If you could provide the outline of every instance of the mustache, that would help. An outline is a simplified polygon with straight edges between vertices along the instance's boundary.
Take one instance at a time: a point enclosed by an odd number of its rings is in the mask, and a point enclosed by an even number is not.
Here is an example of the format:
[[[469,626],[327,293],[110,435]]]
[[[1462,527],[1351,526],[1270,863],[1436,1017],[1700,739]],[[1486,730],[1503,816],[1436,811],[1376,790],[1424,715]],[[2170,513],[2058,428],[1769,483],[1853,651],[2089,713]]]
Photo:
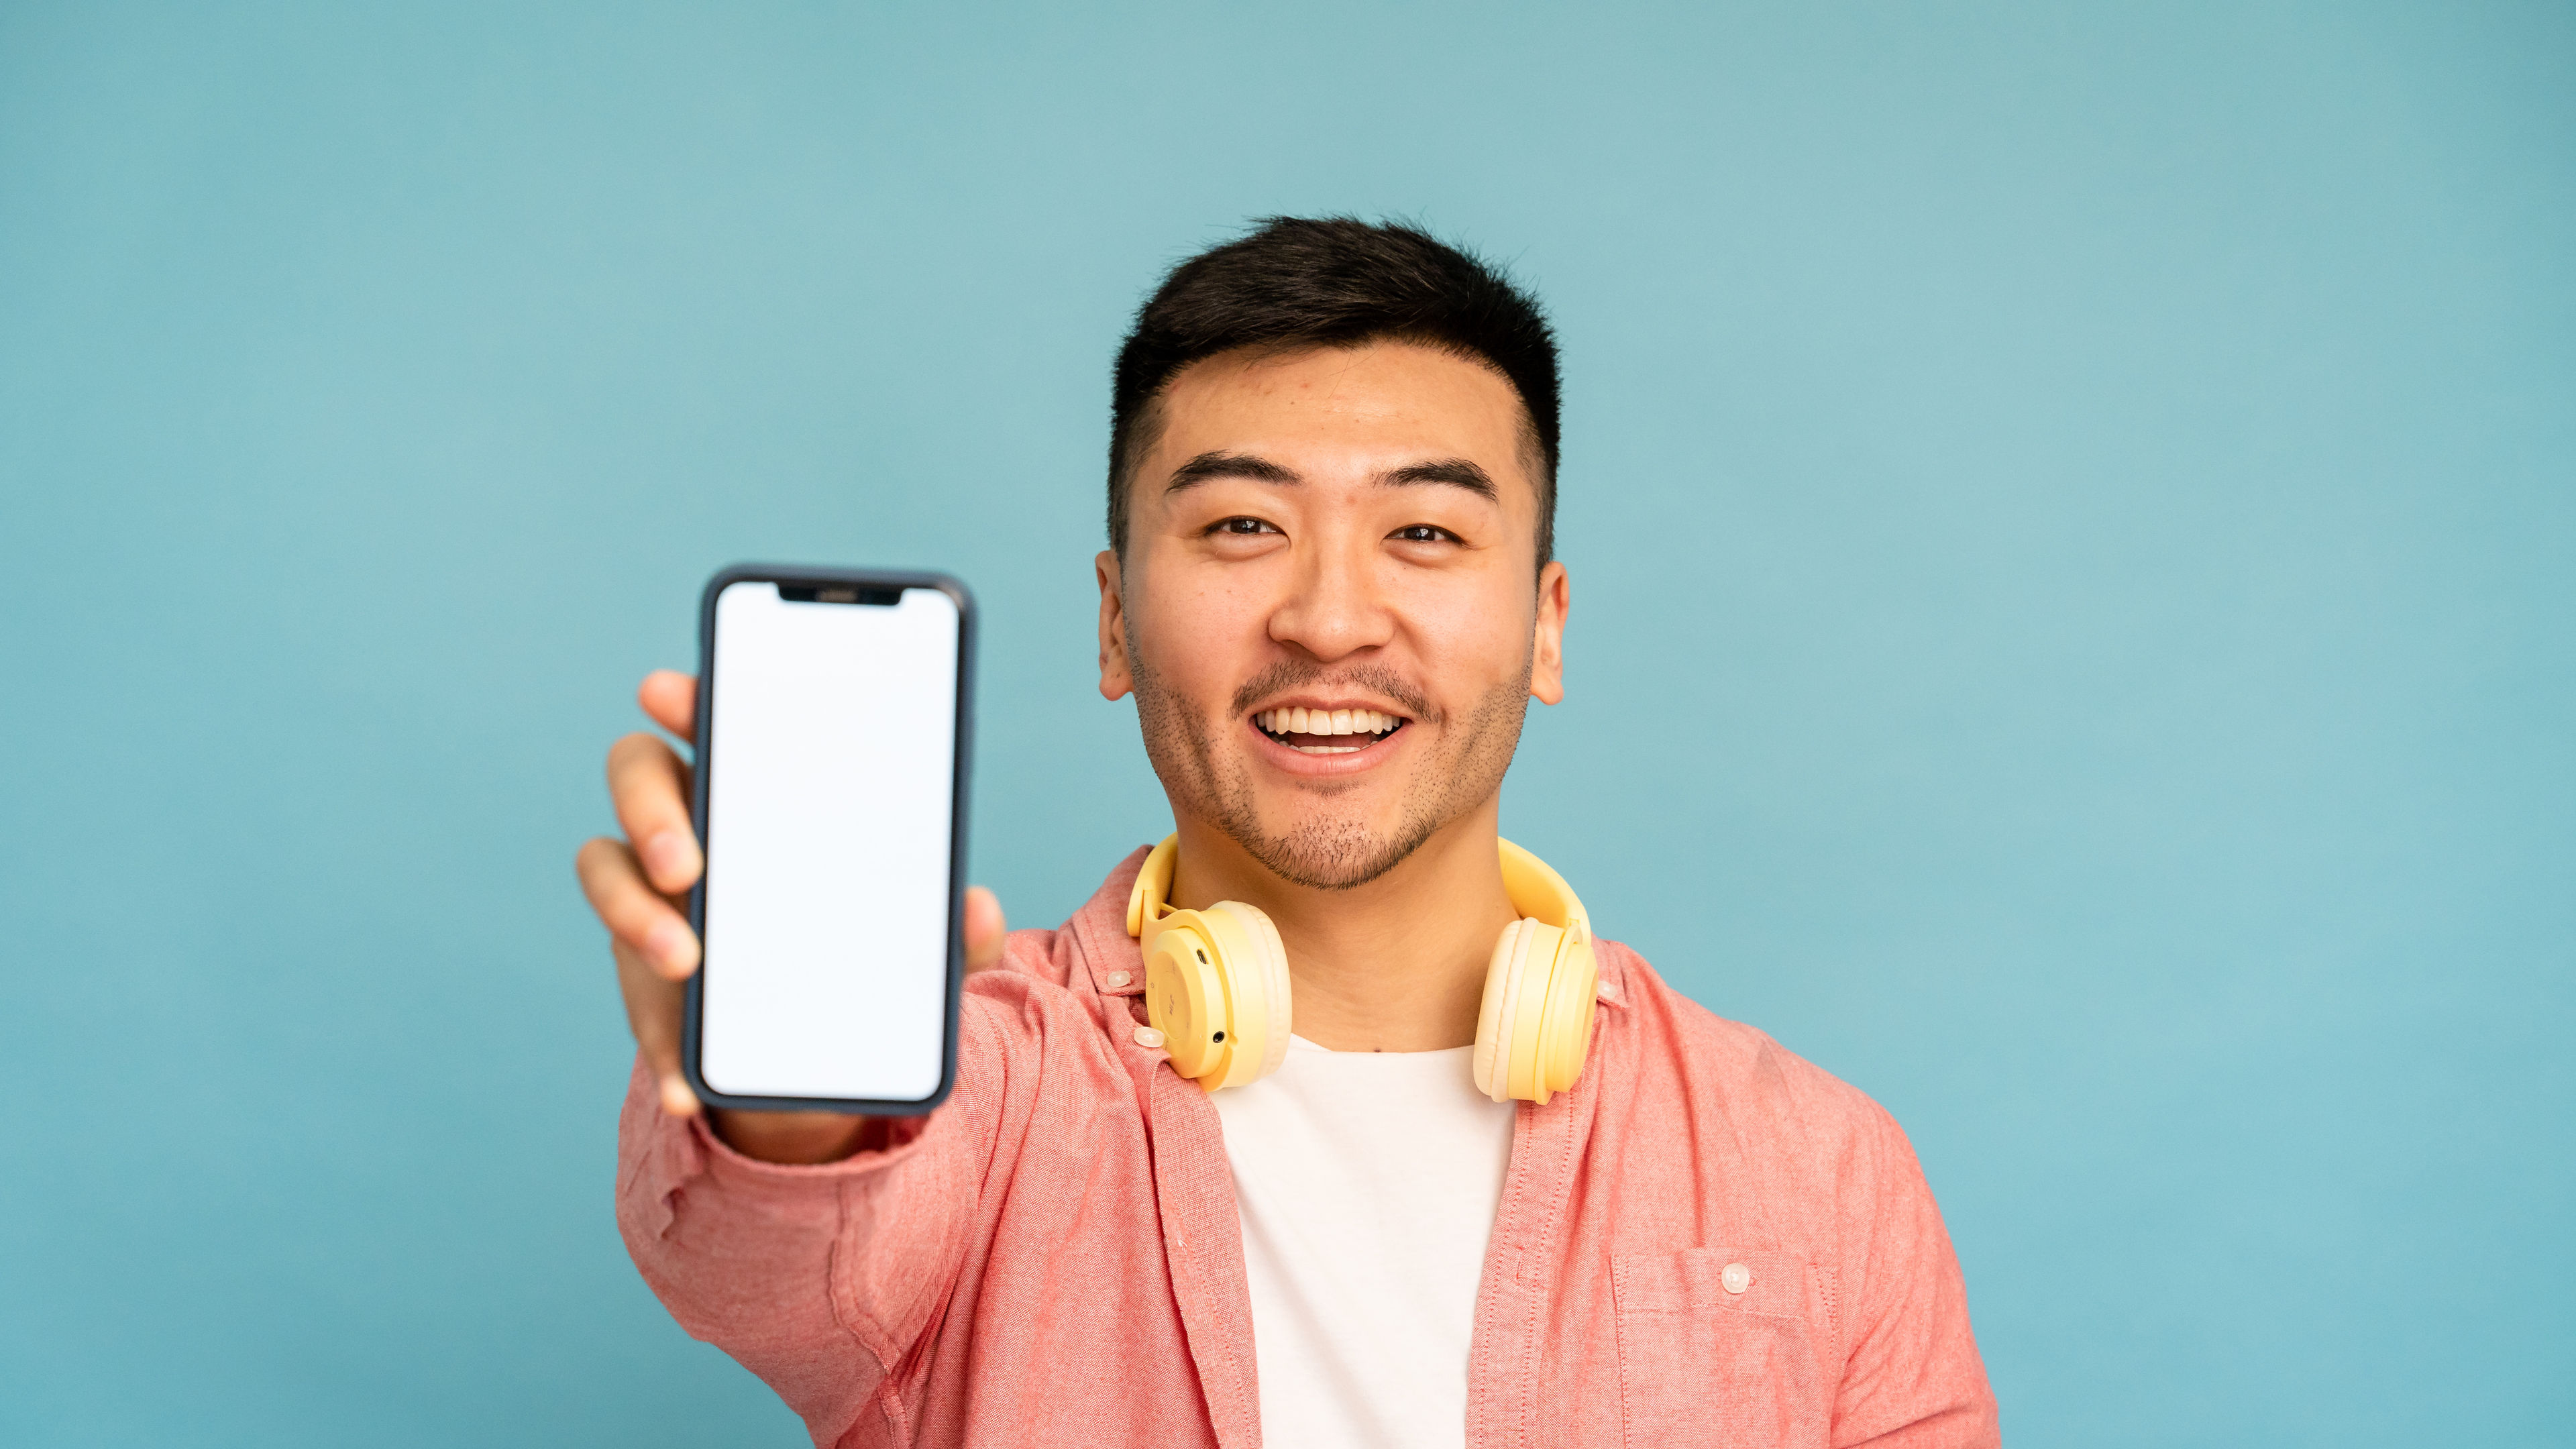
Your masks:
[[[1233,713],[1238,716],[1249,712],[1255,704],[1268,695],[1300,686],[1329,690],[1336,687],[1356,692],[1369,692],[1397,704],[1409,718],[1426,723],[1439,723],[1429,698],[1394,671],[1376,665],[1330,668],[1309,660],[1283,660],[1257,674],[1238,689],[1233,699]]]

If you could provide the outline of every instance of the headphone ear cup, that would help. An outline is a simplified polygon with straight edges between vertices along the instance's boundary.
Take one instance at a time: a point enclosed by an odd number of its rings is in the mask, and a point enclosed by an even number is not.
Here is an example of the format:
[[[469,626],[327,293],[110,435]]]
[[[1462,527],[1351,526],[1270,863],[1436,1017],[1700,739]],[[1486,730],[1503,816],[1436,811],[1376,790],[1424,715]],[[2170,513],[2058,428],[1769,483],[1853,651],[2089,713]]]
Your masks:
[[[1571,1085],[1580,1070],[1590,1024],[1591,958],[1582,941],[1569,945],[1565,929],[1526,917],[1507,928],[1497,946],[1488,977],[1473,1062],[1476,1086],[1497,1102],[1519,1099],[1544,1105],[1555,1092]]]
[[[1218,933],[1234,938],[1224,942],[1220,962],[1229,1001],[1230,1052],[1221,1073],[1204,1080],[1211,1090],[1247,1084],[1279,1069],[1284,1062],[1293,1025],[1290,977],[1285,950],[1272,920],[1258,908],[1241,902],[1225,901],[1214,904],[1203,914],[1223,922]]]
[[[1524,979],[1536,921],[1524,917],[1507,926],[1499,938],[1489,966],[1473,1056],[1473,1077],[1476,1087],[1497,1103],[1511,1100],[1510,1077],[1512,1023],[1518,1014],[1520,985]]]
[[[1570,1088],[1585,1069],[1597,999],[1598,965],[1593,945],[1587,934],[1560,941],[1549,980],[1536,1074],[1542,1104],[1551,1092]]]
[[[1149,1024],[1165,1034],[1173,1069],[1183,1077],[1204,1081],[1222,1068],[1225,1050],[1221,1042],[1229,1012],[1221,944],[1187,915],[1160,924],[1145,942],[1146,998]]]
[[[1508,1021],[1511,1053],[1504,1079],[1512,1097],[1545,1105],[1552,1093],[1545,1077],[1546,1031],[1551,983],[1557,972],[1565,936],[1563,929],[1534,919],[1527,922],[1530,939],[1525,958],[1516,978]]]

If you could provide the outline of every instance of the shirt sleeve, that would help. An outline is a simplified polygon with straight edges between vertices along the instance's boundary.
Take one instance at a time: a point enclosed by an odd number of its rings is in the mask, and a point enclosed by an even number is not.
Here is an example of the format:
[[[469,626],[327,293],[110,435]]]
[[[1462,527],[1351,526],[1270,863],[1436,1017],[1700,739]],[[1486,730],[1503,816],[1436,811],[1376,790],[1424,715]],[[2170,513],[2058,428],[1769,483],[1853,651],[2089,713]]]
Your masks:
[[[1971,1329],[1962,1276],[1937,1206],[1911,1146],[1893,1119],[1872,1104],[1872,1130],[1865,1135],[1873,1184],[1859,1259],[1864,1272],[1849,1328],[1850,1349],[1837,1397],[1831,1441],[1839,1449],[1987,1449],[2000,1443],[1997,1409]]]
[[[1006,1066],[994,1017],[970,992],[961,1015],[957,1081],[948,1102],[922,1118],[875,1120],[860,1152],[839,1162],[812,1166],[769,1164],[746,1157],[717,1139],[701,1117],[673,1118],[662,1111],[655,1084],[639,1059],[621,1115],[617,1218],[630,1254],[650,1287],[685,1332],[721,1348],[770,1385],[804,1419],[817,1444],[835,1443],[871,1409],[871,1402],[927,1331],[956,1276],[976,1220],[992,1156],[994,1105]]]

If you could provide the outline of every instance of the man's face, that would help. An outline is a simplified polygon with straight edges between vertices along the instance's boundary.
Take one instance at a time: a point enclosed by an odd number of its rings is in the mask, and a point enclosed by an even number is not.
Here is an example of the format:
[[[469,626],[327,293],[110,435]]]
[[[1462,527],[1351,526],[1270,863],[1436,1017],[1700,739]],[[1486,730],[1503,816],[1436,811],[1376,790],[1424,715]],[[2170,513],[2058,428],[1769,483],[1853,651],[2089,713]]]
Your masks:
[[[1563,566],[1536,567],[1538,496],[1524,413],[1511,384],[1489,368],[1428,347],[1381,341],[1357,348],[1221,354],[1185,369],[1162,396],[1160,434],[1132,476],[1126,560],[1100,554],[1102,693],[1136,695],[1147,750],[1177,812],[1216,825],[1280,878],[1315,887],[1351,887],[1380,876],[1440,829],[1492,801],[1517,742],[1527,698],[1561,698],[1559,646],[1568,598]]]

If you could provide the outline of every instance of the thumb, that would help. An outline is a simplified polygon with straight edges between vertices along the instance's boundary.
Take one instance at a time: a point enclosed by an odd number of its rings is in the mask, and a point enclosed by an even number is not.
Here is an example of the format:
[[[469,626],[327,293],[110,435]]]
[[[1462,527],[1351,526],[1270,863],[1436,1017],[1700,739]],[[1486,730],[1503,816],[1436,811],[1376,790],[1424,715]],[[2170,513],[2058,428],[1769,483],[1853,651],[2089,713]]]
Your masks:
[[[965,893],[963,932],[969,973],[985,970],[999,963],[1003,955],[1005,940],[1005,918],[996,896],[987,888],[973,885]]]

